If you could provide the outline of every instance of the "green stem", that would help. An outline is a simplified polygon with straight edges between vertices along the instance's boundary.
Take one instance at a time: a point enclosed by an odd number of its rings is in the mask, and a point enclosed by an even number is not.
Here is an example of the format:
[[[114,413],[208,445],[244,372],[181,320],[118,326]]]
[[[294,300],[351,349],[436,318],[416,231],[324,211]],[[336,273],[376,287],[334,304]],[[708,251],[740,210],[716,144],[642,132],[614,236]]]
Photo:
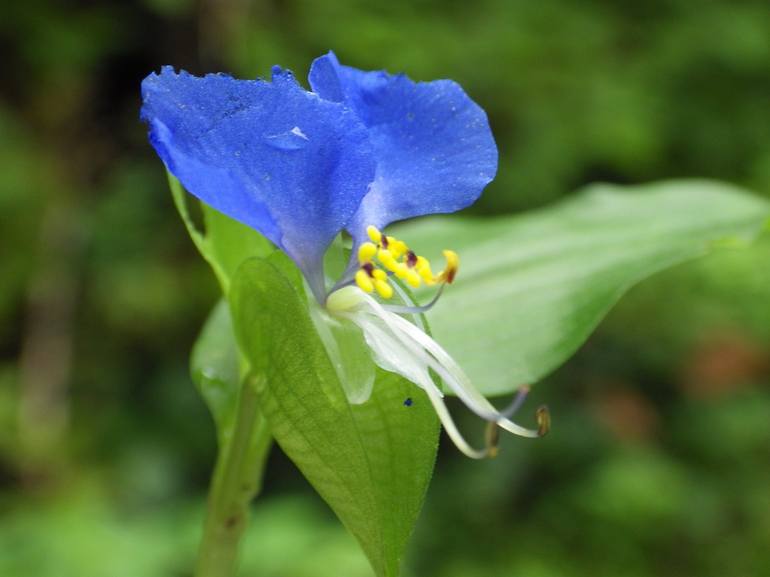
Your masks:
[[[248,523],[249,504],[261,487],[262,472],[271,441],[271,436],[258,410],[258,401],[252,376],[246,376],[241,388],[235,421],[231,435],[225,440],[220,439],[220,451],[210,491],[207,516],[196,569],[195,577],[234,577],[237,566],[239,543]]]

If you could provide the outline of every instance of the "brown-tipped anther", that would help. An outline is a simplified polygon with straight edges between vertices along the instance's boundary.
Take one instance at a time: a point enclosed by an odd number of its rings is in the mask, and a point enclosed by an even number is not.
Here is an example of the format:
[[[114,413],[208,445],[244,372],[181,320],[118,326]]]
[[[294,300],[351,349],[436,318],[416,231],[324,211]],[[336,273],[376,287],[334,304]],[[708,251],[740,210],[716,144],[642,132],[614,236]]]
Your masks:
[[[370,276],[368,277],[373,277],[374,275],[374,271],[375,267],[374,266],[371,262],[366,262],[361,268]]]
[[[551,429],[551,424],[550,413],[547,406],[543,405],[538,408],[536,412],[536,420],[538,427],[538,435],[541,437],[545,436]]]
[[[499,427],[495,421],[488,422],[485,434],[486,448],[486,456],[489,458],[494,458],[498,455],[499,449],[498,445],[499,441]]]
[[[446,260],[446,267],[438,276],[435,280],[449,284],[453,283],[459,267],[459,256],[453,251],[444,249],[443,254]]]
[[[408,267],[412,268],[416,266],[418,261],[418,257],[417,256],[413,251],[409,250],[407,253],[406,258],[406,263]]]

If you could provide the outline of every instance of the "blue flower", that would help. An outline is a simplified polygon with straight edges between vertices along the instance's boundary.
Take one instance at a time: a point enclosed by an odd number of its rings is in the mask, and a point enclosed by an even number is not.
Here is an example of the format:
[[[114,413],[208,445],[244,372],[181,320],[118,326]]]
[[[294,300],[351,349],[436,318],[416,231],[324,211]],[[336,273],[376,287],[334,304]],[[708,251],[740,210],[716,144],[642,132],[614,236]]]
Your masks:
[[[257,230],[288,254],[302,270],[317,296],[323,294],[322,258],[328,246],[355,214],[373,179],[376,166],[367,130],[352,110],[339,103],[326,100],[301,88],[289,72],[274,67],[272,82],[257,80],[244,81],[220,74],[197,78],[184,72],[178,74],[170,67],[164,67],[159,75],[151,74],[142,83],[143,107],[140,115],[149,125],[150,141],[170,172],[175,175],[189,192],[217,210]]]
[[[378,365],[407,377],[427,391],[451,437],[470,456],[484,456],[492,450],[476,451],[465,443],[451,420],[430,374],[435,372],[475,412],[493,424],[531,437],[537,434],[512,423],[472,387],[468,378],[437,343],[402,316],[428,307],[381,305],[369,293],[388,299],[393,293],[393,277],[413,286],[452,283],[459,261],[454,253],[446,250],[447,267],[435,275],[426,259],[413,253],[405,243],[380,232],[392,222],[422,215],[453,212],[472,204],[497,172],[497,149],[484,111],[453,81],[414,82],[404,75],[362,71],[341,64],[332,52],[313,61],[309,76],[312,92],[303,89],[289,72],[274,66],[271,80],[238,80],[219,73],[201,78],[166,67],[142,81],[142,118],[149,126],[149,139],[168,169],[190,193],[221,212],[259,231],[296,262],[316,297],[327,311],[360,327]],[[349,271],[329,291],[323,271],[323,256],[334,238],[346,229],[355,242]]]
[[[430,214],[455,212],[474,203],[486,185],[494,179],[497,170],[498,154],[485,112],[471,100],[458,84],[450,80],[415,83],[403,74],[394,76],[382,71],[368,72],[341,65],[332,52],[313,61],[309,75],[309,81],[314,91],[324,99],[343,103],[355,112],[367,128],[376,161],[375,179],[347,229],[359,240],[369,224],[381,229],[395,221]]]
[[[290,73],[275,67],[271,83],[263,80],[237,80],[221,74],[200,78],[166,67],[144,79],[142,117],[149,125],[151,142],[166,165],[190,193],[221,212],[258,230],[297,262],[317,296],[323,295],[322,257],[334,237],[347,227],[358,243],[365,239],[367,225],[382,228],[395,221],[427,214],[453,212],[474,202],[496,173],[497,151],[484,111],[470,99],[456,83],[446,80],[418,84],[402,75],[363,71],[341,65],[331,52],[313,62],[309,80],[315,92],[304,91]]]

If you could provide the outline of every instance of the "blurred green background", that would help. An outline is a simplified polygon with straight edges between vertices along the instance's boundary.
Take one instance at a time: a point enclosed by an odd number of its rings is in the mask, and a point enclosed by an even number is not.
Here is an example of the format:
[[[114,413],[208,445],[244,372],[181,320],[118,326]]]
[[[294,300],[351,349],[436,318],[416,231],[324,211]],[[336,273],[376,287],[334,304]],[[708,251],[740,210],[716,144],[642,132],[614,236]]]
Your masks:
[[[0,23],[0,437],[0,574],[4,577],[182,577],[191,575],[215,444],[213,425],[187,374],[187,357],[199,327],[217,296],[217,286],[175,214],[161,164],[150,148],[138,118],[140,80],[166,62],[196,72],[225,70],[241,76],[268,75],[270,64],[283,63],[303,78],[312,58],[333,48],[343,62],[363,68],[406,72],[414,79],[454,78],[488,111],[502,156],[499,175],[472,212],[494,214],[526,210],[555,201],[589,181],[632,183],[679,176],[715,177],[770,195],[770,11],[765,0],[733,2],[569,0],[435,0],[374,2],[289,0],[147,0],[141,1],[29,0],[4,3]],[[662,274],[633,290],[571,362],[533,390],[534,399],[551,405],[555,431],[538,443],[505,437],[499,459],[479,464],[442,445],[437,471],[405,565],[407,576],[770,576],[770,241],[767,234],[753,249],[727,252]],[[274,449],[243,554],[243,577],[354,577],[371,575],[355,544],[279,450]]]

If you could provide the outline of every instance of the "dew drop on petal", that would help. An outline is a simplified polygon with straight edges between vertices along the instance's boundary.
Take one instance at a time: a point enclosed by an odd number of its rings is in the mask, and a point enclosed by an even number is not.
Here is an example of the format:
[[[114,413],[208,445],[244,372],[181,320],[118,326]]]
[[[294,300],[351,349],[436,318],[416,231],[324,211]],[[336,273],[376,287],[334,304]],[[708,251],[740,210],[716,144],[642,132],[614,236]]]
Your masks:
[[[310,140],[302,131],[299,127],[295,126],[290,130],[283,133],[272,135],[266,135],[264,139],[267,145],[280,150],[298,150],[304,148]]]

